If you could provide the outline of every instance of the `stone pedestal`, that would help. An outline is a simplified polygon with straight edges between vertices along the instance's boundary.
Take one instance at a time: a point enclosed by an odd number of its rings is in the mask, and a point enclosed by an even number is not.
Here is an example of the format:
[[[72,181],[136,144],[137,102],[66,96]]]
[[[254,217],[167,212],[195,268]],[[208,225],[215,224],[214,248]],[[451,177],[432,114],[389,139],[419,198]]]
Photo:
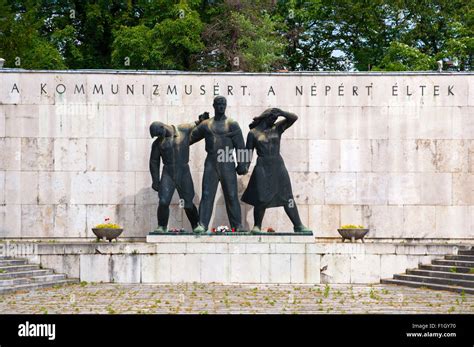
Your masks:
[[[37,243],[37,251],[30,257],[30,261],[87,282],[122,283],[178,283],[189,282],[206,283],[213,282],[227,284],[253,283],[308,284],[358,284],[379,283],[381,278],[392,278],[394,274],[402,273],[408,268],[416,268],[420,264],[429,264],[434,258],[441,258],[448,254],[456,254],[458,250],[473,244],[435,244],[381,243],[368,241],[364,243],[321,242],[313,237],[299,236],[278,236],[149,236],[149,242],[137,242]]]
[[[145,276],[144,280],[152,282],[161,281],[165,278],[172,282],[194,282],[245,283],[319,283],[319,257],[307,252],[307,246],[314,244],[314,236],[289,233],[282,235],[277,234],[257,235],[174,235],[148,235],[147,242],[156,244],[156,252],[161,255],[160,260],[156,259],[151,260],[151,266],[155,267],[155,271],[149,272],[149,276]]]

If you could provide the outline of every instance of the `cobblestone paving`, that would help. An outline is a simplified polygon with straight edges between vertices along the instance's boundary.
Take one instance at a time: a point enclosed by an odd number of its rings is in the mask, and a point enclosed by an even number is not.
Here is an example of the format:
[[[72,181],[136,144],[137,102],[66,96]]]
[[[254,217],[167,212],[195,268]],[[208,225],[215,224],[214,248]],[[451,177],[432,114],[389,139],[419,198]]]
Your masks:
[[[200,314],[227,313],[286,313],[290,314],[323,313],[474,313],[474,295],[386,285],[225,285],[213,284],[141,285],[82,283],[55,288],[38,290],[30,292],[0,295],[0,313],[103,313],[107,314],[132,313],[196,313]]]

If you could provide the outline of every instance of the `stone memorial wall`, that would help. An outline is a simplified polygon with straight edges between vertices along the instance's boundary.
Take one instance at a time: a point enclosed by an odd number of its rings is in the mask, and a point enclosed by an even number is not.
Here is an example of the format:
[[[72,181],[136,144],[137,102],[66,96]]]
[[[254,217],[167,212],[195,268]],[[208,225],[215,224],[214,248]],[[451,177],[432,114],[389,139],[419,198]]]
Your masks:
[[[91,227],[107,218],[124,226],[123,238],[141,238],[156,227],[157,194],[152,190],[148,164],[152,141],[148,131],[149,124],[156,120],[172,124],[194,121],[204,110],[213,113],[212,102],[215,95],[225,95],[228,103],[227,115],[238,121],[246,137],[251,119],[269,107],[277,107],[296,113],[300,119],[283,135],[282,153],[292,181],[293,189],[303,223],[312,228],[318,237],[338,237],[337,228],[343,224],[362,224],[371,228],[368,238],[389,239],[474,239],[474,77],[468,73],[345,74],[341,73],[287,73],[277,74],[84,71],[44,71],[0,70],[0,238],[93,238]],[[196,192],[195,203],[200,201],[205,152],[203,140],[192,146],[190,163]],[[282,207],[267,210],[263,225],[281,231],[292,231],[292,226]],[[191,228],[175,193],[169,226]],[[228,225],[222,192],[219,188],[211,226]],[[244,225],[250,229],[253,224],[252,207],[242,203]],[[250,174],[239,177],[239,195],[243,192],[250,178]]]

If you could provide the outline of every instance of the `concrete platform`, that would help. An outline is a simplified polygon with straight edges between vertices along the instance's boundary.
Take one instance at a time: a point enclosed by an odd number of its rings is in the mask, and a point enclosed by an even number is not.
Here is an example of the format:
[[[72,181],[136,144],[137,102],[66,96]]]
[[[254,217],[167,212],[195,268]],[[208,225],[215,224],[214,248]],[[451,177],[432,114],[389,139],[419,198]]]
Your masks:
[[[310,236],[263,236],[204,236],[181,235],[169,236],[151,235],[148,242],[120,242],[108,243],[104,242],[70,243],[37,243],[37,253],[28,257],[30,261],[87,282],[122,283],[186,283],[184,282],[235,284],[249,283],[308,284],[340,283],[345,284],[361,284],[380,283],[381,278],[391,278],[395,274],[404,272],[409,268],[416,268],[420,264],[430,264],[433,259],[439,259],[448,254],[457,254],[458,250],[468,248],[468,245],[437,244],[377,243],[373,242],[359,243],[337,243],[317,242],[315,238]]]

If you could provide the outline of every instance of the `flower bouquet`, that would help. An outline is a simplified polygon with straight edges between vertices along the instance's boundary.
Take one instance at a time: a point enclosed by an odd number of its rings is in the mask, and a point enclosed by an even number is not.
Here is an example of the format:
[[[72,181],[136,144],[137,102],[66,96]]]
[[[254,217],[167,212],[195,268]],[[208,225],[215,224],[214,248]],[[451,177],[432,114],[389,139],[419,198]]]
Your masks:
[[[228,226],[222,225],[215,228],[213,228],[212,231],[214,233],[220,233],[235,232],[235,228],[229,228]]]
[[[180,233],[185,232],[185,229],[181,228],[170,228],[168,231],[172,233]]]

